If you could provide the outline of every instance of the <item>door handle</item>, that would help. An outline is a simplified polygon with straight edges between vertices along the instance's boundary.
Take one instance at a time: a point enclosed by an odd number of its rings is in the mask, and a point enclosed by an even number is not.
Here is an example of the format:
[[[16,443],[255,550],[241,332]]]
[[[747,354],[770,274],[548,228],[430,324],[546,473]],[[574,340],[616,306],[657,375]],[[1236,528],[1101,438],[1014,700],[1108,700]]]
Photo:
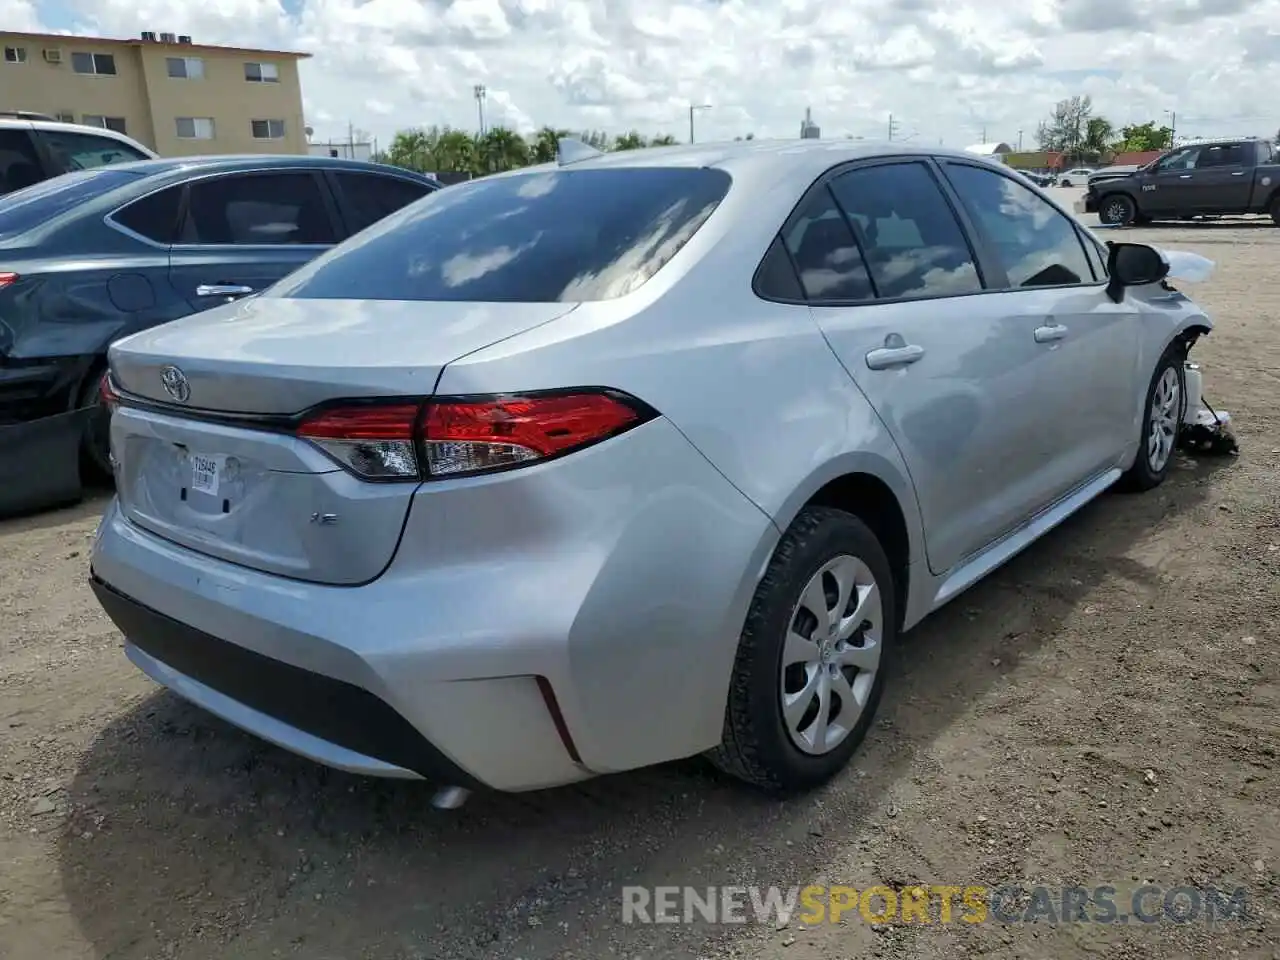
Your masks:
[[[1033,333],[1034,338],[1037,343],[1047,343],[1064,339],[1068,333],[1068,329],[1065,325],[1057,324],[1047,324],[1036,328]]]
[[[1236,171],[1231,174],[1232,176],[1239,177],[1244,175],[1244,171]]]
[[[867,366],[873,370],[881,370],[913,364],[924,356],[924,348],[918,345],[904,344],[899,346],[877,348],[868,352],[865,358]]]
[[[213,284],[207,285],[203,284],[196,287],[196,296],[203,297],[227,296],[231,297],[247,295],[254,292],[252,287],[242,285],[220,284]]]
[[[1189,174],[1183,174],[1179,176],[1179,179],[1191,179],[1193,175]]]

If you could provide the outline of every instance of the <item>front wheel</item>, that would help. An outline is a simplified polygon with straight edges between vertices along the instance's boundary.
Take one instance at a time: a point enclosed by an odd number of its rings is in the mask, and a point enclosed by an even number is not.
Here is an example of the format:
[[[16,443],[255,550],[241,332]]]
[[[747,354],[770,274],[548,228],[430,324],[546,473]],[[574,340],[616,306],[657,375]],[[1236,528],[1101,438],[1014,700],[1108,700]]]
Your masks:
[[[1269,202],[1268,211],[1270,216],[1276,225],[1280,225],[1280,194],[1278,194]]]
[[[1122,478],[1121,484],[1126,489],[1137,492],[1147,491],[1163,483],[1169,472],[1187,403],[1185,387],[1184,352],[1178,344],[1169,348],[1158,362],[1148,390],[1142,423],[1141,441],[1135,462]]]
[[[1137,215],[1136,206],[1131,198],[1123,194],[1114,194],[1103,198],[1099,205],[1099,218],[1101,223],[1108,225],[1121,226],[1129,224],[1135,220]]]
[[[782,538],[753,599],[740,641],[728,698],[722,744],[708,755],[720,769],[768,791],[787,792],[815,788],[846,767],[873,719],[884,684],[886,651],[892,647],[896,633],[896,599],[890,564],[874,533],[856,516],[833,508],[811,507],[802,511]]]

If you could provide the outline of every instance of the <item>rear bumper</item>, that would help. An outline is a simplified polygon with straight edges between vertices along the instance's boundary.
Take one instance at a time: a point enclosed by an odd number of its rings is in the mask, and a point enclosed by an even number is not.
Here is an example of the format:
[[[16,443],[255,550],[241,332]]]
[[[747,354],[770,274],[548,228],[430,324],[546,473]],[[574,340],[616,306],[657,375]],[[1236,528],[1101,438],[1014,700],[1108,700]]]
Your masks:
[[[0,425],[0,517],[77,501],[82,495],[80,468],[80,452],[88,411],[81,409],[24,423]]]
[[[320,762],[370,775],[413,776],[512,791],[538,789],[698,753],[720,742],[730,673],[746,608],[778,535],[775,527],[666,421],[660,419],[598,446],[538,468],[449,483],[417,494],[396,557],[382,577],[358,588],[311,584],[263,573],[196,553],[135,526],[113,501],[99,529],[92,560],[101,603],[125,635],[133,661],[160,683],[246,730]]]

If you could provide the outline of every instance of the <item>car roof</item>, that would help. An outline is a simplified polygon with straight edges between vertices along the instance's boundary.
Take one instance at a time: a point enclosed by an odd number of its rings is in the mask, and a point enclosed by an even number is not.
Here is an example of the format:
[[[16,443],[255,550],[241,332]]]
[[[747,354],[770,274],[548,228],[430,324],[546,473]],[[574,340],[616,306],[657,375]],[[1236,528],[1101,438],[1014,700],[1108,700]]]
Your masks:
[[[976,164],[1009,169],[997,160],[961,150],[938,147],[920,147],[902,143],[855,140],[823,140],[803,139],[781,140],[753,139],[749,140],[613,151],[560,165],[552,162],[496,175],[503,177],[556,170],[679,167],[722,168],[735,175],[746,174],[795,180],[807,184],[832,166],[851,161],[893,157],[933,157],[962,159]]]
[[[303,169],[307,168],[380,173],[388,175],[405,177],[431,183],[438,183],[435,178],[410,170],[389,165],[344,158],[319,157],[302,154],[292,155],[270,154],[246,154],[242,155],[220,155],[162,158],[113,164],[112,169],[135,173],[149,177],[177,174],[183,177],[208,173],[234,172],[240,170]]]

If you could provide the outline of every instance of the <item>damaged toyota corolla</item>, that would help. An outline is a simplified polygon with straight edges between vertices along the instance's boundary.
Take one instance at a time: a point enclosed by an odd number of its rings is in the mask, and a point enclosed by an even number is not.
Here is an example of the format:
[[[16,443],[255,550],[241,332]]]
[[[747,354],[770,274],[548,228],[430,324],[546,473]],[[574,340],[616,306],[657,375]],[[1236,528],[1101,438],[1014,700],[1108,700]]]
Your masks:
[[[471,788],[528,791],[705,752],[721,768],[769,791],[811,788],[843,769],[872,722],[896,638],[1112,486],[1148,491],[1166,480],[1184,419],[1221,432],[1221,416],[1203,412],[1186,353],[1212,322],[1169,282],[1170,271],[1202,276],[1209,262],[1137,244],[1104,245],[1048,196],[999,165],[968,154],[835,142],[705,144],[603,155],[566,140],[558,162],[452,187],[394,215],[252,299],[131,337],[111,348],[109,382],[118,495],[103,519],[91,557],[91,583],[140,670],[198,705],[278,745],[351,772],[435,782],[437,806],[457,805]]]

